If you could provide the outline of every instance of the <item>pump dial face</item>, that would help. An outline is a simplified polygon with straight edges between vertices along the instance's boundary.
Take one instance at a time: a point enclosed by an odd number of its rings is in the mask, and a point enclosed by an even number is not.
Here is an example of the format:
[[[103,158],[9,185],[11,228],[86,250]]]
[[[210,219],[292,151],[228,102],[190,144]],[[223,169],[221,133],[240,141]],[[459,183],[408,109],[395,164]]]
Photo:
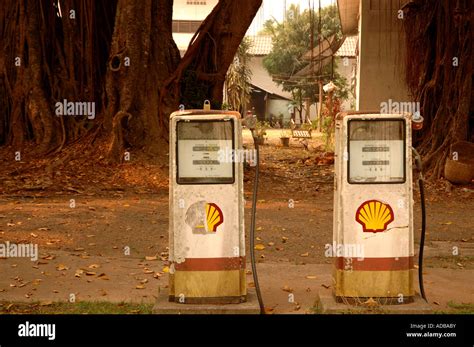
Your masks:
[[[234,164],[233,160],[234,144],[233,120],[191,120],[189,121],[178,121],[177,126],[177,184],[222,184],[234,182]]]
[[[349,154],[348,167],[348,175],[349,183],[403,183],[405,180],[405,143],[404,120],[371,120],[350,120],[348,124],[348,150]]]

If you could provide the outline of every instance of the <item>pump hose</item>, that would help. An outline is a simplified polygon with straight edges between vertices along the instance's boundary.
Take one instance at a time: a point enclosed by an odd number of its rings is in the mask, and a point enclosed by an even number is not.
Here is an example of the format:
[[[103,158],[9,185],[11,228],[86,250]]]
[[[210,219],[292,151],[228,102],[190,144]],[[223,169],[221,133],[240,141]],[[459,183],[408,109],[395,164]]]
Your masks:
[[[418,273],[420,293],[423,299],[427,301],[424,289],[423,274],[423,255],[425,239],[426,229],[426,210],[425,201],[424,182],[421,157],[415,148],[411,147],[415,155],[415,160],[418,171],[419,169],[420,175],[418,181],[420,193],[421,207],[421,230],[420,243],[418,265]]]
[[[253,189],[253,193],[252,208],[250,230],[250,248],[251,264],[254,282],[258,301],[260,308],[260,313],[264,314],[265,312],[259,284],[256,266],[255,253],[255,227],[256,213],[257,193],[258,189],[259,169],[259,149],[258,140],[253,131],[252,130],[252,135],[256,152],[256,166],[254,182]]]

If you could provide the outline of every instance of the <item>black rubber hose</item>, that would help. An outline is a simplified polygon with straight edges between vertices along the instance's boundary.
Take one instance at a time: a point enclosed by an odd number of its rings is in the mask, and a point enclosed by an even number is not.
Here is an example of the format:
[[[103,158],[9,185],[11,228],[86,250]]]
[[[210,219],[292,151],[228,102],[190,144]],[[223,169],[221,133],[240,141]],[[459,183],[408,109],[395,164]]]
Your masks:
[[[427,301],[424,289],[423,274],[423,255],[425,239],[426,227],[426,211],[425,202],[424,185],[424,181],[421,175],[418,181],[419,185],[421,205],[421,211],[422,217],[421,224],[422,222],[421,233],[418,264],[419,266],[418,272],[419,274],[419,281],[420,293],[423,299]]]
[[[265,313],[264,306],[261,294],[256,266],[255,253],[255,229],[256,211],[257,197],[259,174],[259,150],[258,139],[254,135],[252,130],[253,139],[256,152],[256,166],[254,182],[253,189],[253,196],[251,217],[250,232],[250,248],[251,264],[254,282],[258,301],[260,308],[260,313],[263,314]]]
[[[418,262],[418,273],[420,293],[423,299],[427,301],[424,289],[423,272],[423,256],[425,239],[426,229],[426,212],[425,197],[424,186],[423,169],[422,164],[421,157],[414,147],[412,147],[413,152],[415,155],[415,161],[417,169],[420,173],[418,181],[420,193],[421,209],[421,224],[422,222],[421,231],[420,244]]]

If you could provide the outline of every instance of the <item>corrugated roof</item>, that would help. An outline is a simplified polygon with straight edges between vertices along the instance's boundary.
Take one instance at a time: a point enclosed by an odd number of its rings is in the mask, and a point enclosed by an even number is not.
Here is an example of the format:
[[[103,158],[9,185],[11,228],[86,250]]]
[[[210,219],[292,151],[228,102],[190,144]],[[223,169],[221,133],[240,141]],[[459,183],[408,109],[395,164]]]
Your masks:
[[[255,56],[259,56],[268,55],[271,51],[273,46],[272,42],[272,38],[271,36],[263,35],[257,35],[255,36],[247,36],[251,44],[251,46],[249,50],[249,54]]]
[[[358,29],[358,25],[359,5],[360,0],[337,0],[338,9],[342,31],[344,35],[352,35],[357,33]]]
[[[354,36],[347,36],[344,41],[340,48],[339,48],[335,54],[336,56],[347,57],[354,57],[356,56],[356,52],[358,36],[356,35]]]
[[[289,100],[293,99],[291,93],[282,90],[281,86],[277,85],[277,83],[273,81],[271,77],[263,66],[261,57],[257,57],[250,59],[249,66],[252,72],[251,81],[252,85],[261,89],[269,93],[280,97]]]

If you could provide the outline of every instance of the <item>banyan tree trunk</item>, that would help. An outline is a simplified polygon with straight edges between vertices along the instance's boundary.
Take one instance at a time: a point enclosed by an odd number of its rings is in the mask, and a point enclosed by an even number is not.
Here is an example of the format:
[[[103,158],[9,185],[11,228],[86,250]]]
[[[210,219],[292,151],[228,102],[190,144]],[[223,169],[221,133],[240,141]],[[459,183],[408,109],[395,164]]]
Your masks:
[[[417,140],[418,146],[424,158],[424,165],[427,171],[432,172],[432,178],[438,178],[442,175],[446,159],[453,154],[450,150],[452,144],[461,140],[466,140],[470,137],[469,130],[469,115],[473,115],[474,111],[473,85],[474,71],[474,52],[473,48],[474,26],[474,2],[469,0],[413,0],[405,8],[404,26],[406,33],[407,56],[406,67],[406,79],[409,87],[415,99],[420,102],[422,115],[425,119],[425,126]]]

